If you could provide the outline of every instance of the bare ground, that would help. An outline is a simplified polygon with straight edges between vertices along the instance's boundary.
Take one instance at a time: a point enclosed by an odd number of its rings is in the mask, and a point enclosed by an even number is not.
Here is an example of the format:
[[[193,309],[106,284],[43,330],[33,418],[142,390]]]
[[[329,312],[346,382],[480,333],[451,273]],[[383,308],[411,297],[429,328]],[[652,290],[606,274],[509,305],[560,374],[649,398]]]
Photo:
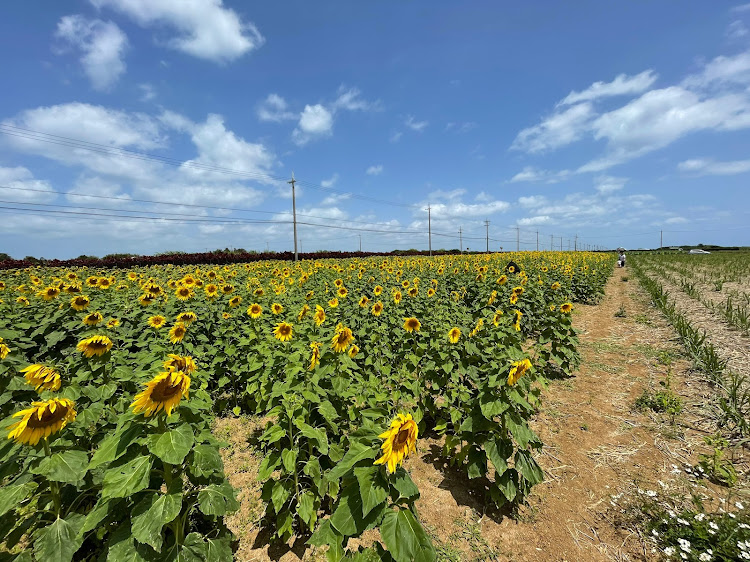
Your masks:
[[[440,560],[576,561],[641,560],[657,559],[647,538],[639,536],[637,526],[626,524],[625,499],[647,490],[678,490],[696,493],[710,503],[726,493],[693,477],[690,470],[697,462],[697,455],[704,447],[702,438],[715,430],[707,413],[713,395],[710,387],[693,372],[681,355],[673,333],[640,291],[635,280],[623,282],[628,270],[617,270],[608,283],[606,296],[598,306],[577,306],[573,323],[579,331],[583,363],[575,377],[553,382],[543,395],[544,405],[533,424],[546,446],[538,459],[546,475],[546,481],[535,488],[528,504],[512,514],[488,509],[463,475],[446,466],[440,455],[440,441],[421,438],[419,454],[405,463],[422,495],[417,505],[422,522],[433,538]],[[230,482],[239,490],[241,510],[226,521],[240,540],[235,560],[323,560],[320,550],[306,549],[302,540],[291,539],[289,544],[270,544],[259,528],[261,514],[260,485],[255,478],[260,459],[248,443],[248,437],[258,425],[257,419],[218,419],[214,432],[229,444],[221,451]],[[660,416],[633,411],[634,400],[648,387],[657,387],[669,370],[672,389],[684,399],[685,411],[674,425]],[[747,460],[738,456],[735,463],[739,471],[748,474]],[[623,307],[626,317],[614,316]]]

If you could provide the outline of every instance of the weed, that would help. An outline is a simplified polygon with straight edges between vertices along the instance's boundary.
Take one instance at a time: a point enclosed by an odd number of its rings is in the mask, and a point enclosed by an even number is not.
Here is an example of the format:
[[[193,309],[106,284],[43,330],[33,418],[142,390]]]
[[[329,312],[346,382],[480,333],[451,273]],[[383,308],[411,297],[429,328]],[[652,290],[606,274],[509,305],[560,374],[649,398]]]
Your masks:
[[[624,282],[628,282],[629,280],[629,276],[625,275],[621,277],[621,281]]]
[[[720,410],[719,419],[719,425],[728,427],[736,433],[743,437],[750,435],[750,385],[747,376],[738,374],[730,371],[724,378],[720,386],[723,392],[718,402]]]
[[[622,318],[626,317],[626,311],[624,305],[621,304],[619,308],[614,314],[615,317],[622,317]]]
[[[737,472],[731,460],[725,458],[725,451],[728,446],[728,441],[718,434],[712,437],[708,436],[703,438],[707,445],[713,449],[712,454],[699,454],[699,466],[711,481],[718,484],[730,487],[734,485],[737,481]]]
[[[643,393],[635,400],[635,408],[641,411],[650,410],[659,413],[665,413],[671,416],[672,425],[674,425],[676,416],[682,412],[683,407],[681,398],[672,391],[671,386],[670,373],[668,372],[666,379],[659,383],[663,388],[656,391],[650,388],[644,389]]]

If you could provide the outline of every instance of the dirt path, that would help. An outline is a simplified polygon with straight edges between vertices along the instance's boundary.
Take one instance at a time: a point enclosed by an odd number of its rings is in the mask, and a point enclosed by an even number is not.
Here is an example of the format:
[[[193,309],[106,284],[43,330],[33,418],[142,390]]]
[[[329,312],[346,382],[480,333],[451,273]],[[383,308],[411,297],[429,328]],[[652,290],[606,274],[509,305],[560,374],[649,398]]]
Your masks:
[[[422,495],[416,507],[438,550],[439,560],[579,561],[652,560],[651,549],[617,520],[621,510],[617,498],[648,490],[693,485],[685,469],[695,464],[703,434],[712,430],[704,411],[711,391],[689,371],[689,364],[682,359],[673,332],[647,303],[634,278],[624,281],[628,270],[616,270],[606,289],[606,296],[598,306],[576,306],[574,324],[579,331],[582,365],[575,377],[552,382],[543,395],[543,407],[533,426],[545,444],[539,461],[548,479],[535,488],[528,505],[515,514],[487,512],[463,476],[446,466],[440,455],[440,441],[421,439],[419,454],[405,463]],[[240,491],[241,511],[227,521],[241,541],[235,560],[321,560],[325,557],[301,544],[269,546],[258,534],[258,521],[262,511],[255,475],[259,461],[246,444],[252,420],[225,420],[218,420],[216,435],[232,444],[222,451],[230,481]],[[685,410],[676,427],[655,415],[649,416],[633,411],[633,404],[643,390],[664,380],[670,368],[673,390],[684,398]],[[614,316],[623,306],[625,316]]]

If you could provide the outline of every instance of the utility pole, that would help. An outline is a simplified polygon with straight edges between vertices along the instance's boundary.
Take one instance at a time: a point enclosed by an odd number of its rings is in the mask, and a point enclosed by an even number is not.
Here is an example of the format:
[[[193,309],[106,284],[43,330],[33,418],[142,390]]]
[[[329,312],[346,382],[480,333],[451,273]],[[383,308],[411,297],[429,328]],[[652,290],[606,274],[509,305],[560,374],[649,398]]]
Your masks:
[[[361,238],[361,234],[358,235],[359,239],[359,251],[361,254],[362,250],[362,245]]]
[[[428,207],[428,239],[429,255],[432,256],[431,239],[431,208],[429,204]]]
[[[577,239],[578,235],[576,233],[575,237],[574,246],[574,251],[577,251]]]
[[[459,248],[461,253],[463,253],[462,233],[462,229],[463,228],[459,227],[459,234],[460,246]]]
[[[485,220],[486,232],[486,253],[489,253],[489,236],[488,232],[490,220]]]
[[[517,250],[515,251],[519,252],[520,250],[520,229],[517,225],[516,227],[517,233]]]
[[[297,231],[296,210],[295,189],[295,185],[296,181],[294,177],[294,173],[292,171],[292,179],[286,183],[291,184],[292,188],[293,210],[293,222],[294,244],[294,256],[295,262],[298,261],[298,250]]]
[[[537,229],[536,234],[536,250],[538,253],[539,249],[539,233]]]

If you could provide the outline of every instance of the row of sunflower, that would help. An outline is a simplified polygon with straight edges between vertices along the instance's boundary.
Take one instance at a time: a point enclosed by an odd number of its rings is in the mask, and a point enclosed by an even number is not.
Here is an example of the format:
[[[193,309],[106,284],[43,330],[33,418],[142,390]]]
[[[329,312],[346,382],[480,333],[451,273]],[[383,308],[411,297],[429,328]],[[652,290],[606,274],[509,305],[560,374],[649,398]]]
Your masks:
[[[53,551],[62,559],[103,557],[160,558],[231,559],[230,537],[222,517],[237,505],[210,430],[211,416],[247,413],[270,419],[258,442],[264,459],[259,472],[266,508],[263,521],[280,538],[312,531],[310,544],[327,545],[330,560],[343,558],[348,538],[377,527],[390,556],[399,561],[431,548],[413,507],[420,494],[401,464],[416,447],[418,433],[443,439],[445,457],[484,487],[488,503],[520,502],[543,476],[531,453],[542,444],[528,426],[546,377],[552,372],[571,372],[578,362],[570,301],[596,301],[613,266],[611,257],[593,254],[524,253],[509,255],[400,259],[368,259],[254,263],[223,267],[156,267],[119,271],[33,269],[5,272],[0,280],[0,413],[8,439],[0,447],[0,536],[8,537],[0,546],[43,561]]]

